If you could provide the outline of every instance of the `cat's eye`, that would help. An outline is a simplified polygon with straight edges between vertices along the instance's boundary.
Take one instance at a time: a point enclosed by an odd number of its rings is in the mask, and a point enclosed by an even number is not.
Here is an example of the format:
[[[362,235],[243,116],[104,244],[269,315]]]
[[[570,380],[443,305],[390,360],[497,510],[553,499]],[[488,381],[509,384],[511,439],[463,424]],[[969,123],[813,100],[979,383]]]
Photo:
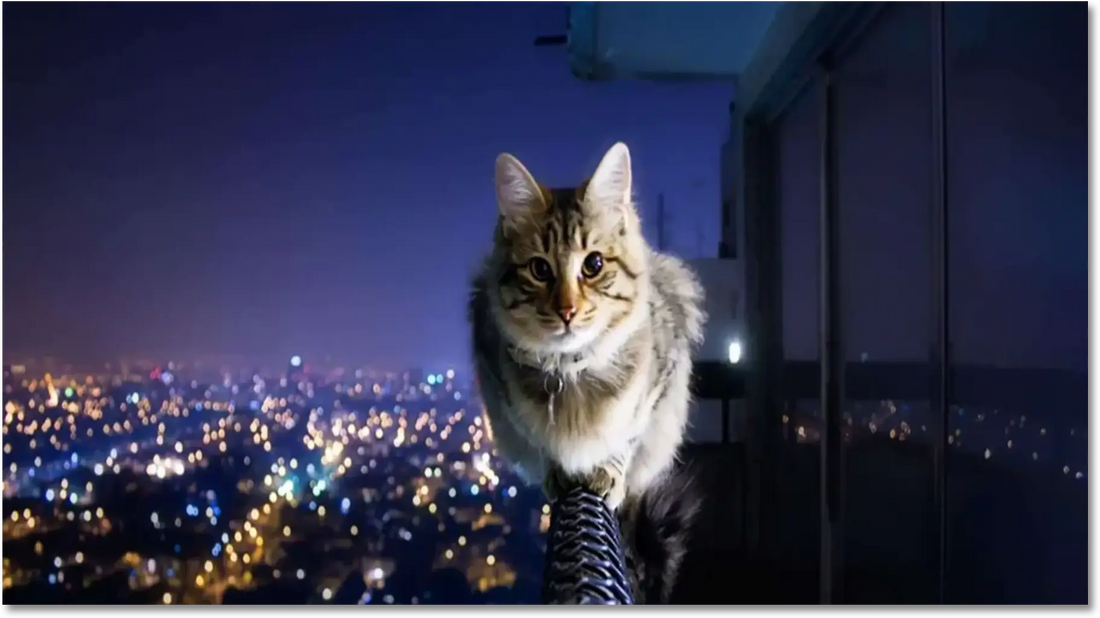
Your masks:
[[[602,255],[598,252],[593,252],[587,255],[582,265],[582,274],[587,278],[592,278],[598,275],[602,270],[604,263]]]
[[[542,258],[537,257],[531,259],[528,265],[528,267],[533,278],[541,282],[546,282],[550,280],[553,275],[551,267],[548,261]]]

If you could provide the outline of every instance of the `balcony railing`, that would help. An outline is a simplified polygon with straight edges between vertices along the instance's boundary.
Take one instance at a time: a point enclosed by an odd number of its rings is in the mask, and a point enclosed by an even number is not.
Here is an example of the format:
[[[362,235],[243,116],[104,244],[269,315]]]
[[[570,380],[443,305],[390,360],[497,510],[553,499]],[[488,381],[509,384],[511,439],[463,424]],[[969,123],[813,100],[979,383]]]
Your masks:
[[[618,522],[600,497],[584,488],[576,487],[555,501],[552,510],[552,521],[547,542],[546,565],[544,573],[543,604],[592,605],[633,605],[633,597],[627,571]]]

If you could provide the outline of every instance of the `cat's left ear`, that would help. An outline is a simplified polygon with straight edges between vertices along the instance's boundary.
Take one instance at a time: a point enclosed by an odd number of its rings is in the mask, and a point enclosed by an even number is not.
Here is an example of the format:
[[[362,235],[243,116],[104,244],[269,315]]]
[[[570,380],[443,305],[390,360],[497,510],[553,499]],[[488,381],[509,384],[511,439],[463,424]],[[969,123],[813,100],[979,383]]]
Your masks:
[[[587,185],[584,198],[588,205],[597,209],[619,211],[632,208],[632,171],[630,151],[624,143],[620,142],[612,146],[604,156]]]

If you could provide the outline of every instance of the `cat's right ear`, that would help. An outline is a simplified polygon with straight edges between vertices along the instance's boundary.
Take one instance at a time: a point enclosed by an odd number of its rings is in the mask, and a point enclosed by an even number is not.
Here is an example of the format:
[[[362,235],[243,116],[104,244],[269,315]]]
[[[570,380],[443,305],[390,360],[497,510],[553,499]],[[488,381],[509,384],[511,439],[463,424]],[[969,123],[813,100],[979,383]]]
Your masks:
[[[507,227],[513,227],[541,211],[545,206],[541,189],[535,179],[520,161],[511,154],[504,153],[497,156],[495,168],[495,182],[499,211]]]

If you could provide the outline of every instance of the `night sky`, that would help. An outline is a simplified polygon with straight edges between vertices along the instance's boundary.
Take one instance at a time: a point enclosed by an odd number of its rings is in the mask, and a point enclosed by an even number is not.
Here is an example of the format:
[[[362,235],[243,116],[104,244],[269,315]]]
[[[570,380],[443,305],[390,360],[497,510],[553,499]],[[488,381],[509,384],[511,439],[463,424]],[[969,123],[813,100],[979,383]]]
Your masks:
[[[227,356],[277,363],[293,354],[396,367],[464,365],[468,356],[464,308],[468,278],[488,245],[496,211],[492,183],[494,156],[510,150],[548,185],[573,184],[591,172],[606,148],[622,139],[632,148],[637,191],[650,240],[655,241],[657,194],[667,196],[669,249],[690,258],[716,255],[719,229],[719,149],[727,136],[732,84],[584,83],[572,76],[564,47],[533,47],[534,37],[564,31],[565,4],[23,4],[4,5],[4,353],[97,361],[122,356],[164,359]],[[1087,26],[1083,5],[956,3],[947,8],[950,282],[953,355],[961,363],[1084,369],[1087,365]],[[927,358],[930,347],[931,43],[925,4],[904,4],[842,62],[837,76],[845,312],[849,357],[881,360]],[[777,123],[786,353],[791,359],[817,357],[819,117],[811,91]]]
[[[718,152],[726,133],[731,86],[581,82],[571,75],[564,47],[534,48],[535,36],[563,33],[567,12],[564,4],[310,4],[198,5],[128,3],[116,5],[4,5],[4,352],[100,362],[117,356],[165,358],[230,355],[272,362],[294,353],[394,366],[455,364],[467,361],[464,297],[469,276],[489,241],[496,211],[492,182],[494,157],[501,151],[514,152],[544,183],[575,183],[592,170],[610,144],[622,139],[633,149],[638,189],[651,238],[655,238],[656,194],[667,194],[669,247],[690,257],[716,254],[718,239]]]

